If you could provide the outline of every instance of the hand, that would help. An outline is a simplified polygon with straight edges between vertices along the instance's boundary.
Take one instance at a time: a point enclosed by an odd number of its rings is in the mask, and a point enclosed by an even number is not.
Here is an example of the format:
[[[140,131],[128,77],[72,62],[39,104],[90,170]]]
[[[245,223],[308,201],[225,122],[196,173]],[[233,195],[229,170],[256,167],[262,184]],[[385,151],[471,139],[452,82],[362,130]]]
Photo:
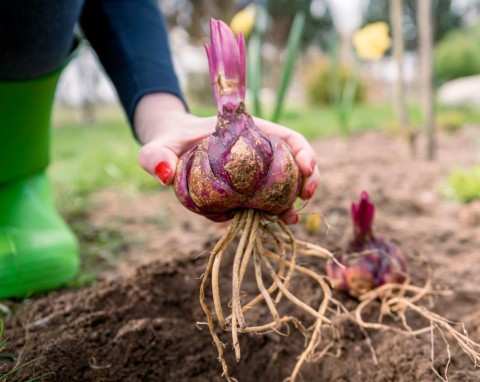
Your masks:
[[[134,121],[136,131],[140,141],[143,145],[139,154],[139,161],[142,167],[164,185],[168,186],[173,183],[176,168],[179,157],[198,142],[205,136],[214,132],[217,117],[200,118],[187,113],[183,104],[176,96],[166,93],[154,93],[145,96],[140,100],[135,110]],[[258,127],[268,135],[281,137],[291,148],[303,176],[303,185],[299,196],[305,200],[309,199],[313,196],[319,181],[319,173],[314,150],[301,134],[285,127],[259,118],[253,118]],[[295,224],[299,220],[293,205],[287,211],[282,214],[282,219],[288,224]]]

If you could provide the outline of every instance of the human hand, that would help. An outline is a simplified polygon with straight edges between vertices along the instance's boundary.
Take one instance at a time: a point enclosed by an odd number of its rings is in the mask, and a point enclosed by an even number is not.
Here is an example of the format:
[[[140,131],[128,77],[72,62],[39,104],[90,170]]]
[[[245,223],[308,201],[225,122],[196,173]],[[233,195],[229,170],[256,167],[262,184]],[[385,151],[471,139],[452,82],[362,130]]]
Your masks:
[[[214,132],[216,123],[216,117],[200,118],[187,113],[183,104],[176,96],[166,93],[153,93],[143,97],[139,102],[135,110],[134,121],[136,131],[140,141],[143,145],[139,154],[139,161],[142,167],[164,185],[168,186],[172,184],[175,176],[178,158],[196,144],[205,136]],[[277,136],[283,139],[291,148],[303,176],[303,185],[299,196],[305,200],[309,199],[313,196],[319,181],[319,172],[314,151],[305,138],[299,133],[280,125],[258,118],[254,118],[256,125],[265,133],[270,136]],[[298,216],[293,205],[280,216],[288,224],[295,224],[298,220]]]

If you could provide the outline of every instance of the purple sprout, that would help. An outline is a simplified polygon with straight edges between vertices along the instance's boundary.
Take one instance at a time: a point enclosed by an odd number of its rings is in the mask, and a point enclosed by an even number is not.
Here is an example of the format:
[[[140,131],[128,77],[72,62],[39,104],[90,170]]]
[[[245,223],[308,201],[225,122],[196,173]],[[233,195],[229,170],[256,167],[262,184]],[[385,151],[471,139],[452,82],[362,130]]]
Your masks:
[[[375,210],[375,206],[370,202],[368,193],[363,190],[358,204],[352,203],[351,214],[354,231],[354,238],[349,244],[346,251],[336,256],[338,261],[344,266],[343,268],[334,262],[329,262],[326,267],[327,273],[337,290],[348,292],[351,296],[358,297],[375,288],[388,283],[403,283],[406,278],[406,263],[404,257],[398,248],[388,238],[374,235],[372,227]]]

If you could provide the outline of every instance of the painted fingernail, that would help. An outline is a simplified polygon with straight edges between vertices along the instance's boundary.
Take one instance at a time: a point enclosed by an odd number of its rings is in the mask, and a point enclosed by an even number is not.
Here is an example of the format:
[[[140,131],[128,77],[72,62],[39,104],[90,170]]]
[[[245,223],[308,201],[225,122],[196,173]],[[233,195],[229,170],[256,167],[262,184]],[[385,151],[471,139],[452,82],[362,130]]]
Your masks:
[[[293,221],[293,224],[297,224],[299,220],[299,216],[300,215],[296,214]]]
[[[308,196],[308,198],[311,198],[315,192],[317,185],[316,183],[312,183],[308,186],[307,190]]]
[[[165,185],[168,179],[168,178],[172,171],[168,163],[164,162],[159,162],[161,163],[158,163],[154,170],[154,171],[157,176],[161,181]]]

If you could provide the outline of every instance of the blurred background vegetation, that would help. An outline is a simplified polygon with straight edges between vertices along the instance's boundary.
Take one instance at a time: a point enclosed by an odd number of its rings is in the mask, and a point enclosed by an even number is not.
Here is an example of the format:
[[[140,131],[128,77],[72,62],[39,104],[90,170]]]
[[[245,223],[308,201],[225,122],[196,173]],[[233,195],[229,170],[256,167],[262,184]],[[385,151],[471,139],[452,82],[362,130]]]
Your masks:
[[[372,129],[398,134],[398,124],[393,101],[395,84],[399,76],[391,47],[381,59],[369,61],[358,59],[351,42],[355,31],[372,22],[383,21],[391,28],[390,1],[380,0],[259,0],[254,2],[242,0],[163,0],[158,2],[168,23],[175,65],[192,112],[200,117],[215,114],[214,104],[203,45],[208,39],[210,17],[219,18],[229,23],[237,12],[252,4],[266,10],[268,18],[261,44],[261,66],[259,94],[264,109],[273,110],[280,75],[285,61],[287,40],[295,15],[301,11],[306,15],[300,46],[280,123],[300,132],[310,139],[338,134],[338,109],[335,104],[333,85],[342,89],[354,80],[356,84],[349,121],[351,133]],[[58,90],[53,122],[52,165],[49,169],[60,205],[67,209],[75,208],[72,200],[102,188],[117,187],[134,191],[157,189],[157,184],[139,168],[137,161],[138,145],[135,141],[109,81],[98,64],[93,53],[87,47],[65,72]],[[452,132],[466,126],[478,126],[480,122],[480,0],[432,0],[433,57],[436,127]],[[421,95],[419,81],[419,55],[418,0],[403,0],[402,15],[404,57],[402,65],[406,110],[411,128],[418,130],[422,123]],[[442,91],[443,87],[452,85],[452,81],[465,78],[469,80],[454,90]],[[333,43],[337,56],[333,57],[329,48]],[[336,77],[336,85],[331,80]]]

